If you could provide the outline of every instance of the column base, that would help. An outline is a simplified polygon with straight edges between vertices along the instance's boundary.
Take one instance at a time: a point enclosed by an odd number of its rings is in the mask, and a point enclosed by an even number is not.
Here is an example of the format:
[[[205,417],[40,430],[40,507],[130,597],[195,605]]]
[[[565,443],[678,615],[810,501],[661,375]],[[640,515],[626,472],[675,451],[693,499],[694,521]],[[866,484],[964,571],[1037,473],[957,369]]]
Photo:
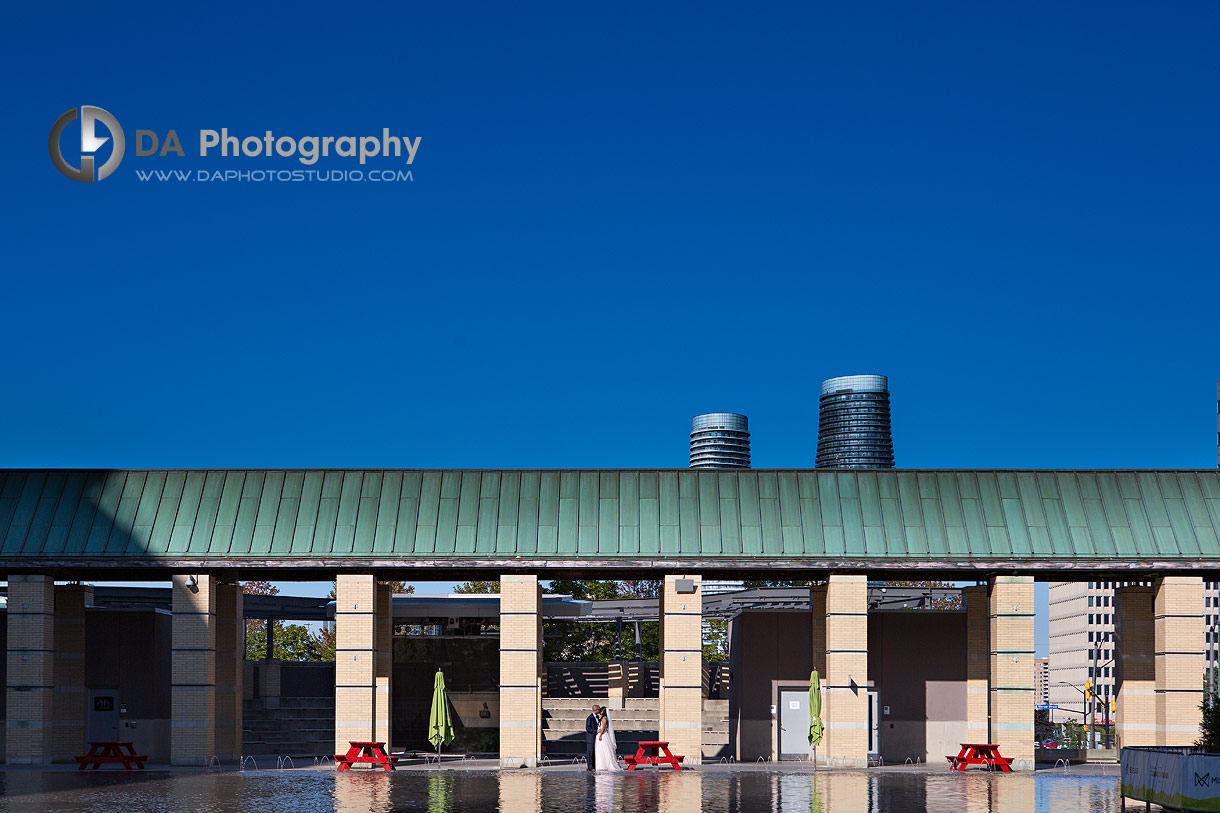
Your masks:
[[[499,762],[499,767],[503,769],[524,768],[532,769],[538,767],[538,759],[532,756],[526,757],[511,757],[501,756]]]

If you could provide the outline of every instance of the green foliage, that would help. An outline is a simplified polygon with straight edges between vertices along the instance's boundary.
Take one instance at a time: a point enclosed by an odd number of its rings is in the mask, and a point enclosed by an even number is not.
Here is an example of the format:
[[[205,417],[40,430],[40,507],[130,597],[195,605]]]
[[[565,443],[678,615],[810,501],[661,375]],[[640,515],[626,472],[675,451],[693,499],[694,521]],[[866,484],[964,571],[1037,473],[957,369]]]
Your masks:
[[[458,585],[454,589],[454,593],[469,594],[498,594],[500,591],[500,581],[469,581]]]
[[[1073,749],[1082,749],[1086,747],[1087,740],[1086,735],[1085,726],[1079,722],[1072,720],[1068,720],[1063,723],[1063,735],[1062,740],[1064,748]]]
[[[562,595],[570,595],[577,600],[609,600],[621,597],[619,582],[611,581],[585,580],[581,581],[554,580],[547,590],[548,593]]]
[[[1196,748],[1209,753],[1220,753],[1220,703],[1215,695],[1210,692],[1205,691],[1203,700],[1200,706],[1202,713],[1199,738],[1195,743]]]
[[[614,660],[619,650],[616,646],[616,625],[612,623],[599,623],[555,621],[544,624],[544,660],[550,662],[608,662]],[[641,627],[642,660],[654,661],[659,659],[659,624],[655,622],[642,622]],[[626,623],[622,627],[621,654],[624,659],[632,659],[634,655],[634,624]]]
[[[703,644],[703,659],[709,661],[717,661],[728,660],[728,621],[724,619],[711,619],[707,621]]]
[[[1034,734],[1036,742],[1040,744],[1045,741],[1052,738],[1056,729],[1054,725],[1050,720],[1050,711],[1042,708],[1034,711]]]
[[[285,624],[276,620],[274,633],[275,645],[274,657],[284,661],[310,661],[333,660],[333,645],[330,651],[330,658],[324,657],[324,649],[318,635],[305,626],[297,624]],[[258,621],[258,627],[248,630],[246,640],[246,659],[261,660],[266,657],[266,621]]]

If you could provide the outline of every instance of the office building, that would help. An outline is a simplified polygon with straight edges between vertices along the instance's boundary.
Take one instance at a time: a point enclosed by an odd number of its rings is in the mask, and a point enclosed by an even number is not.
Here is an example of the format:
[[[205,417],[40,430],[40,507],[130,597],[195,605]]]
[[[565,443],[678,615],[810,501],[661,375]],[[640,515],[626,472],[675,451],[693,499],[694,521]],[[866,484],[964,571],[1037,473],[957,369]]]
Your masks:
[[[852,375],[827,379],[822,383],[819,410],[819,424],[816,468],[848,469],[894,468],[890,404],[887,377],[882,375]]]
[[[1050,703],[1049,681],[1049,658],[1039,658],[1035,660],[1035,687],[1036,703],[1040,705],[1045,705]]]

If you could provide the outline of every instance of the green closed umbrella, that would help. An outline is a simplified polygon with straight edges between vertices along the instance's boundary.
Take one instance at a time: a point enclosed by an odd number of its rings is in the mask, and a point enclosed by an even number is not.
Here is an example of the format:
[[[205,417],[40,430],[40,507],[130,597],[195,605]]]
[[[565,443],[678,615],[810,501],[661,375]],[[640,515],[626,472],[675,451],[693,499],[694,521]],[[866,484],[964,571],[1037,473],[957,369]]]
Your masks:
[[[808,739],[811,747],[816,747],[822,740],[824,728],[823,722],[820,718],[821,708],[820,675],[816,669],[811,672],[809,702],[810,724]]]
[[[439,755],[441,745],[452,742],[454,735],[450,714],[443,672],[438,669],[435,675],[432,702],[429,723],[429,729],[428,740],[433,743]]]

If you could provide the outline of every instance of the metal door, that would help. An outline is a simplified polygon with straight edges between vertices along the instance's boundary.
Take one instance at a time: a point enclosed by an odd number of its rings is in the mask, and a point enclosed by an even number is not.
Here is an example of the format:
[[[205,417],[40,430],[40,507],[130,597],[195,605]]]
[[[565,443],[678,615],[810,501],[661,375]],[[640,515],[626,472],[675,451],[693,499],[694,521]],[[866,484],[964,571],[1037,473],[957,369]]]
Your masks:
[[[875,691],[867,691],[868,708],[869,738],[869,755],[875,755],[879,754],[879,736],[880,726],[878,693]]]
[[[808,738],[810,723],[810,715],[808,703],[808,690],[782,689],[779,693],[780,707],[778,717],[780,725],[779,740],[779,760],[808,760],[811,753]]]
[[[116,741],[120,739],[119,733],[120,711],[119,695],[117,690],[89,690],[88,723],[88,741]]]

